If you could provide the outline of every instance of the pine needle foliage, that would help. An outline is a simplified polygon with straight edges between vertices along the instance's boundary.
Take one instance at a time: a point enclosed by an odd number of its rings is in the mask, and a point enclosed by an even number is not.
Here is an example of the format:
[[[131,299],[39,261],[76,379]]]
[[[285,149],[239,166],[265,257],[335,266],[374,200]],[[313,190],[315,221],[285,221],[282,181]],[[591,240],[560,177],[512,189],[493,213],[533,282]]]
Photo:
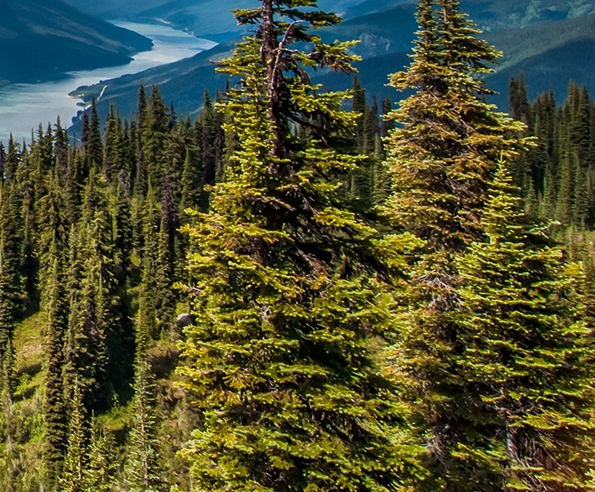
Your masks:
[[[464,284],[461,295],[464,352],[461,358],[462,375],[467,382],[467,420],[470,424],[464,436],[460,439],[452,456],[460,465],[461,478],[482,485],[481,490],[593,490],[587,483],[587,473],[595,458],[588,436],[593,436],[593,362],[592,333],[579,316],[573,278],[565,272],[561,250],[547,245],[546,229],[529,224],[520,208],[520,190],[512,185],[512,177],[502,164],[495,179],[482,221],[486,236],[486,240],[474,242],[460,262],[460,274]]]
[[[402,91],[413,90],[387,118],[397,124],[385,141],[387,157],[386,168],[392,179],[392,191],[383,208],[398,230],[410,232],[422,245],[410,256],[405,287],[396,292],[400,307],[394,315],[395,344],[390,350],[394,380],[402,389],[403,402],[412,412],[412,423],[419,439],[426,447],[430,476],[422,488],[452,490],[478,490],[477,485],[464,479],[453,471],[451,454],[468,428],[468,386],[459,366],[465,346],[458,317],[461,286],[457,258],[464,253],[472,242],[483,238],[484,232],[480,217],[487,198],[487,191],[501,158],[508,159],[530,145],[530,140],[520,137],[524,126],[497,112],[484,98],[492,92],[483,83],[482,76],[490,72],[500,53],[476,36],[479,32],[468,17],[462,13],[457,0],[419,0],[417,14],[419,26],[411,63],[407,70],[392,75],[390,85]]]
[[[187,362],[178,371],[185,377],[184,387],[202,416],[203,426],[195,430],[184,454],[190,460],[196,491],[380,491],[396,489],[410,470],[406,465],[411,449],[397,446],[402,434],[394,426],[400,415],[390,394],[390,383],[379,376],[370,344],[384,333],[386,311],[377,305],[380,289],[374,271],[373,240],[377,233],[339,203],[339,176],[355,168],[359,160],[343,151],[341,145],[352,137],[354,117],[340,108],[345,93],[321,92],[309,82],[307,69],[325,66],[350,72],[353,58],[344,52],[350,43],[323,44],[308,29],[337,23],[336,16],[314,10],[313,0],[262,1],[261,8],[235,12],[241,24],[253,24],[256,32],[239,44],[233,57],[223,63],[221,69],[242,79],[238,87],[232,87],[220,109],[228,116],[226,130],[234,133],[238,140],[223,182],[213,188],[210,214],[194,214],[194,224],[185,228],[190,243],[189,270],[192,281],[186,288],[193,297],[196,325],[185,329],[186,340],[180,345]],[[310,43],[311,51],[302,51],[304,42]]]

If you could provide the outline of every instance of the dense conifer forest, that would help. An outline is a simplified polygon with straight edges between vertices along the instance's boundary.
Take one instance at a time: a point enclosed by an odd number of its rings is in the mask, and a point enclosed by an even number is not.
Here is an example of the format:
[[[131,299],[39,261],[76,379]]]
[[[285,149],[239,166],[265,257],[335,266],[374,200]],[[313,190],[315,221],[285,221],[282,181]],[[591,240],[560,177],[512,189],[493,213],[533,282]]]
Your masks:
[[[216,69],[230,76],[230,85],[218,94],[205,93],[202,111],[195,120],[177,113],[156,87],[139,89],[137,112],[122,116],[114,106],[102,123],[94,102],[84,114],[82,135],[69,135],[60,123],[38,129],[29,142],[8,141],[0,150],[0,490],[9,492],[166,491],[574,491],[595,490],[595,364],[592,329],[595,318],[595,105],[586,88],[570,83],[567,99],[560,105],[551,91],[528,102],[523,74],[510,83],[510,117],[495,110],[483,79],[499,56],[454,0],[418,0],[418,31],[409,68],[390,77],[397,104],[367,96],[356,75],[351,92],[331,92],[309,81],[313,69],[357,73],[357,57],[350,54],[351,43],[324,44],[316,30],[339,23],[337,15],[317,10],[315,0],[260,0],[252,10],[234,11],[238,21],[253,30]]]

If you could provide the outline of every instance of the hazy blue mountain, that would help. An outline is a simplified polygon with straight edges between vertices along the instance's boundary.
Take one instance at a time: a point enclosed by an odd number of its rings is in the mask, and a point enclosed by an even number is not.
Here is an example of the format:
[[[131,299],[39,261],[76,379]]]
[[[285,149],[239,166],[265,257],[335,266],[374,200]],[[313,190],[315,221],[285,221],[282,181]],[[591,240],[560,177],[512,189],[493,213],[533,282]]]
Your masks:
[[[255,0],[152,0],[145,2],[140,2],[136,0],[125,2],[118,0],[109,0],[99,3],[92,0],[66,0],[71,4],[84,11],[107,19],[124,18],[140,22],[153,23],[165,23],[176,28],[192,32],[198,36],[213,39],[218,41],[231,39],[241,34],[231,10],[238,8],[251,8],[258,5]],[[410,3],[414,0],[319,0],[319,7],[325,10],[337,12],[348,18],[365,14],[379,9],[383,9],[399,3]]]
[[[595,89],[595,18],[595,13],[567,20],[496,33],[486,33],[486,39],[504,52],[504,56],[496,74],[490,77],[489,84],[500,88],[502,95],[494,100],[502,107],[506,107],[506,88],[511,76],[518,77],[520,71],[524,72],[530,99],[534,99],[538,94],[552,88],[560,101],[565,97],[570,79],[579,84],[585,83],[591,91]]]
[[[229,39],[240,32],[230,11],[235,8],[249,8],[257,5],[256,0],[126,0],[105,0],[101,2],[94,0],[66,0],[83,11],[108,19],[121,18],[153,23],[160,22],[193,32],[198,36],[216,39]],[[595,1],[588,0],[460,0],[463,10],[469,13],[477,24],[485,31],[507,30],[579,17],[595,12]],[[319,0],[319,8],[340,13],[344,18],[348,19],[388,9],[400,4],[415,4],[415,0]]]
[[[0,18],[0,84],[6,83],[45,80],[57,77],[67,71],[97,68],[103,66],[118,65],[128,63],[131,55],[140,51],[150,49],[152,44],[150,40],[136,33],[115,26],[102,20],[96,19],[79,11],[61,0],[3,0],[2,5],[2,14]]]
[[[241,30],[237,25],[235,18],[231,12],[232,9],[245,9],[252,8],[258,5],[254,0],[174,0],[154,8],[146,10],[132,17],[135,20],[146,22],[165,22],[179,29],[188,30],[198,36],[218,40],[230,39],[241,34]],[[365,0],[319,0],[318,4],[321,9],[341,13],[346,13],[360,4],[365,3]],[[392,0],[384,0],[385,7],[396,2]]]
[[[109,20],[124,18],[128,18],[145,10],[153,8],[168,2],[170,0],[104,0],[100,1],[92,0],[65,0],[70,4],[84,12]]]
[[[493,31],[482,34],[483,38],[503,52],[503,56],[496,68],[496,73],[487,77],[487,85],[498,92],[491,100],[504,110],[507,110],[507,94],[510,78],[524,72],[530,100],[551,87],[560,99],[564,98],[570,79],[595,90],[595,13],[573,18],[506,30],[498,30],[502,20],[496,16],[491,17]],[[413,39],[413,30],[407,31],[408,22],[401,17],[410,6],[400,6],[389,10],[348,21],[333,29],[340,39],[349,37],[361,40],[360,47],[356,48],[365,58],[358,64],[362,83],[369,93],[383,97],[388,94],[394,99],[399,96],[394,89],[384,86],[388,81],[388,74],[406,67],[409,63],[408,50],[401,49]],[[327,73],[318,80],[331,88],[338,89],[349,87],[351,79],[340,75]],[[590,2],[589,10],[595,11],[595,2]],[[568,16],[573,11],[565,10],[563,15]],[[492,3],[487,6],[492,7],[497,3]],[[484,19],[489,16],[484,11]],[[393,25],[394,29],[389,29],[388,25]],[[548,18],[547,14],[539,18]],[[522,22],[520,17],[516,25]],[[478,2],[472,2],[476,7]]]
[[[507,110],[507,92],[509,79],[524,70],[531,98],[552,86],[561,97],[566,90],[569,79],[595,87],[595,73],[591,69],[595,64],[595,13],[595,1],[577,0],[571,3],[555,0],[462,0],[463,7],[486,31],[482,36],[505,53],[495,75],[489,76],[488,85],[501,94],[493,99],[502,109]],[[367,14],[352,17],[341,24],[323,32],[323,37],[330,41],[335,40],[359,39],[360,44],[353,50],[364,58],[358,65],[360,79],[370,95],[374,94],[381,98],[389,94],[394,101],[400,96],[394,89],[386,87],[388,74],[403,69],[408,63],[416,28],[414,2],[407,1],[385,2],[393,6],[383,9],[381,0],[367,0],[359,3],[343,4],[346,17],[362,11]],[[215,74],[213,65],[209,60],[221,58],[232,48],[234,42],[228,42],[213,50],[204,52],[192,58],[136,75],[108,81],[104,84],[86,90],[88,100],[91,94],[98,95],[107,86],[99,105],[101,112],[106,113],[110,99],[130,111],[136,102],[136,93],[140,84],[158,84],[168,102],[174,100],[179,114],[196,111],[200,106],[204,89],[214,90],[224,87],[224,78]],[[352,77],[326,72],[313,75],[315,81],[335,89],[343,89],[352,86]],[[183,8],[184,0],[174,2]],[[219,0],[221,4],[232,0]],[[245,0],[253,5],[255,0]],[[237,5],[239,0],[232,1]]]
[[[470,14],[475,23],[482,29],[486,31],[503,30],[508,30],[580,17],[595,12],[595,1],[591,0],[461,0],[462,10]]]

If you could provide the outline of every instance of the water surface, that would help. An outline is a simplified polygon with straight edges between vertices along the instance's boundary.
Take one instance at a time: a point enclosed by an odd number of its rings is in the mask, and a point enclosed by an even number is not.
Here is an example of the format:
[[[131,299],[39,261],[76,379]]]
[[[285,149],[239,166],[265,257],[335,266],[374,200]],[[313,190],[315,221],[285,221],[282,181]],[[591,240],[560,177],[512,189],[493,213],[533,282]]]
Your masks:
[[[115,21],[116,25],[135,31],[153,40],[154,45],[152,50],[137,54],[131,63],[126,65],[67,73],[67,78],[57,81],[32,84],[15,84],[0,88],[0,141],[7,141],[11,132],[17,140],[30,139],[32,131],[36,131],[40,123],[46,128],[48,124],[54,125],[60,116],[63,127],[68,127],[80,108],[81,101],[68,96],[68,93],[81,86],[90,85],[127,74],[134,74],[156,66],[174,62],[194,55],[198,52],[213,47],[216,43],[205,39],[197,38],[191,35],[164,25],[154,25]]]

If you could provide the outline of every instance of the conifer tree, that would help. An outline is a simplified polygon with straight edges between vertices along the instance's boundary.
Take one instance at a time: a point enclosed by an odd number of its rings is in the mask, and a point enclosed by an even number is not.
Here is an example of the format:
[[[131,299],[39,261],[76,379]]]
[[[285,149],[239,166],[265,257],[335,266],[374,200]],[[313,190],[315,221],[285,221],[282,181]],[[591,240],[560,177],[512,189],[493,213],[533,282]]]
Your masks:
[[[164,156],[166,137],[168,130],[167,125],[169,118],[168,109],[163,100],[158,87],[154,84],[149,100],[146,117],[147,119],[141,135],[144,156],[147,176],[148,181],[156,188],[160,186],[163,173],[165,169],[165,161]]]
[[[371,336],[381,336],[382,310],[374,306],[378,291],[367,252],[376,233],[339,202],[339,176],[355,167],[357,160],[344,152],[342,146],[352,138],[354,117],[340,108],[344,94],[320,91],[309,83],[306,67],[320,65],[350,72],[353,58],[345,53],[350,43],[323,44],[308,28],[336,24],[337,16],[302,7],[315,7],[315,1],[291,0],[263,0],[259,9],[235,11],[240,24],[253,24],[257,32],[237,45],[234,56],[222,64],[223,72],[241,77],[241,86],[230,88],[223,109],[230,118],[226,128],[237,134],[237,146],[223,181],[214,188],[211,213],[200,215],[194,226],[185,228],[190,237],[190,292],[196,292],[193,311],[197,319],[196,326],[186,328],[182,347],[187,363],[179,371],[186,377],[184,385],[201,414],[203,425],[195,430],[186,450],[197,490],[387,490],[398,488],[415,467],[405,466],[408,449],[397,446],[402,434],[392,427],[398,417],[387,382],[377,373],[370,348]],[[311,42],[312,51],[296,50],[299,42]]]
[[[111,492],[115,484],[115,477],[117,469],[117,464],[115,452],[116,448],[116,443],[112,434],[102,430],[96,418],[92,418],[91,431],[88,454],[89,454],[89,460],[85,470],[85,479],[87,490],[95,492]]]
[[[206,211],[207,207],[201,200],[204,190],[204,173],[198,155],[198,149],[193,145],[186,146],[186,155],[184,161],[181,183],[182,187],[180,204],[180,208],[183,212],[187,208],[199,208],[203,211]]]
[[[83,401],[83,397],[77,380],[74,381],[71,406],[69,417],[68,443],[67,450],[64,462],[63,472],[60,478],[60,492],[85,492],[88,490],[86,486],[85,474],[88,458],[87,448],[88,442],[88,434],[86,410]]]
[[[133,243],[133,230],[129,196],[130,186],[125,176],[126,172],[122,170],[109,194],[112,223],[111,239],[113,266],[113,282],[110,286],[107,293],[108,305],[109,331],[107,335],[107,348],[109,352],[109,365],[108,369],[111,381],[125,391],[132,380],[134,348],[134,330],[132,320],[133,312],[129,290],[131,286]]]
[[[367,106],[364,114],[363,131],[363,136],[364,140],[363,145],[363,153],[369,156],[375,156],[377,148],[376,144],[378,135],[380,131],[378,120],[378,108],[375,97],[371,106]]]
[[[91,110],[91,115],[90,120],[87,115],[83,122],[83,127],[82,142],[85,153],[86,164],[88,168],[95,167],[101,167],[103,163],[103,145],[101,133],[101,126],[96,103],[95,98],[93,98],[90,110]],[[85,110],[85,115],[88,113]]]
[[[21,299],[22,291],[21,287],[20,266],[21,240],[19,200],[16,194],[16,187],[8,183],[3,183],[0,187],[0,356],[4,351],[8,341],[12,336],[15,320],[21,308]]]
[[[2,472],[0,472],[0,486],[7,492],[16,492],[16,476],[18,472],[18,466],[19,456],[16,444],[16,428],[14,404],[13,399],[16,383],[14,367],[15,359],[11,338],[9,340],[0,361],[0,438],[2,441],[0,445],[0,465],[2,465]]]
[[[133,415],[133,420],[128,442],[129,453],[126,461],[124,473],[124,481],[129,492],[158,492],[164,490],[163,471],[160,464],[159,443],[157,436],[156,393],[155,383],[148,359],[147,352],[148,334],[141,331],[144,327],[140,326],[138,331],[135,370],[134,397],[132,405]]]
[[[466,428],[447,459],[451,461],[448,489],[466,490],[466,483],[472,483],[475,490],[592,490],[593,486],[588,484],[588,472],[595,458],[591,444],[595,426],[593,420],[593,358],[590,329],[580,318],[572,281],[564,270],[561,250],[548,246],[544,228],[530,225],[519,208],[518,188],[513,186],[510,174],[502,164],[495,179],[482,221],[486,234],[485,240],[474,242],[459,264],[464,287],[461,291],[461,312],[464,350],[459,363],[467,385]]]
[[[529,132],[533,133],[533,118],[532,109],[529,103],[527,93],[527,89],[523,73],[521,72],[518,81],[513,77],[511,80],[509,87],[509,114],[514,119],[522,122],[526,125]]]
[[[55,170],[60,178],[60,182],[63,186],[65,184],[68,171],[69,147],[68,135],[66,129],[63,128],[61,122],[60,117],[58,117],[54,128],[54,140]]]
[[[105,142],[103,148],[103,173],[108,183],[112,183],[120,173],[126,167],[123,158],[123,129],[121,125],[121,120],[113,104],[110,107],[105,126],[104,138]]]
[[[66,324],[67,308],[64,304],[65,294],[62,282],[64,280],[59,258],[55,258],[53,267],[46,272],[50,275],[46,285],[44,305],[47,315],[47,321],[45,339],[45,376],[44,415],[45,426],[44,439],[45,448],[44,453],[46,468],[46,478],[49,486],[53,485],[59,476],[66,448],[67,427],[66,416],[66,408],[64,401],[62,375],[64,361],[62,350]]]
[[[71,398],[73,382],[77,379],[86,409],[100,410],[110,406],[112,388],[108,376],[110,336],[115,332],[114,325],[117,321],[109,317],[109,300],[114,291],[111,251],[111,225],[108,218],[103,193],[98,188],[92,173],[85,190],[85,198],[81,222],[71,233],[71,254],[69,268],[70,310],[65,350],[66,361],[65,368],[65,389],[67,400]]]
[[[8,181],[13,181],[16,177],[16,173],[21,157],[19,154],[19,145],[15,141],[11,134],[9,139],[8,146],[4,160],[3,165],[3,177]]]
[[[44,456],[46,468],[46,479],[49,486],[53,486],[60,474],[62,462],[66,448],[67,432],[66,412],[64,402],[62,374],[64,361],[63,353],[64,337],[67,328],[68,308],[65,285],[66,281],[65,271],[66,267],[67,235],[64,217],[65,207],[56,170],[49,178],[47,194],[41,200],[41,214],[42,220],[41,243],[44,247],[40,254],[40,263],[42,283],[42,304],[46,317],[44,343],[45,351],[44,366],[45,370],[44,413],[45,428],[44,439],[45,443]]]
[[[216,123],[216,116],[214,104],[209,92],[205,91],[204,97],[203,110],[197,123],[200,123],[200,138],[201,160],[204,171],[204,175],[205,183],[211,185],[215,184],[216,174],[216,157],[215,153]]]
[[[352,105],[351,109],[356,115],[356,124],[355,131],[357,148],[359,153],[364,153],[364,131],[366,104],[366,94],[357,75],[354,79],[352,94]]]
[[[460,8],[457,0],[419,0],[417,14],[419,29],[410,66],[406,71],[392,75],[390,84],[398,89],[415,91],[388,116],[399,124],[386,140],[387,164],[393,183],[392,193],[386,204],[386,210],[396,226],[414,235],[423,245],[411,256],[406,289],[397,293],[404,307],[394,315],[397,342],[392,349],[395,380],[401,387],[403,402],[412,412],[411,420],[421,441],[425,442],[431,473],[429,483],[442,477],[449,481],[449,455],[467,430],[467,387],[459,369],[459,359],[464,346],[456,316],[460,300],[457,255],[466,251],[470,243],[483,237],[483,227],[479,220],[486,200],[487,188],[501,157],[508,158],[527,145],[519,136],[524,126],[496,112],[483,98],[491,92],[480,79],[497,59],[498,52],[476,36],[479,32]]]

